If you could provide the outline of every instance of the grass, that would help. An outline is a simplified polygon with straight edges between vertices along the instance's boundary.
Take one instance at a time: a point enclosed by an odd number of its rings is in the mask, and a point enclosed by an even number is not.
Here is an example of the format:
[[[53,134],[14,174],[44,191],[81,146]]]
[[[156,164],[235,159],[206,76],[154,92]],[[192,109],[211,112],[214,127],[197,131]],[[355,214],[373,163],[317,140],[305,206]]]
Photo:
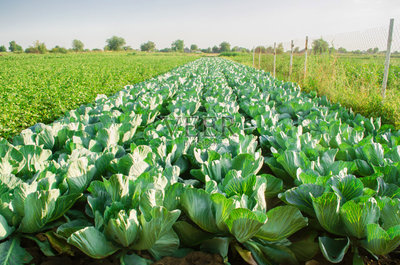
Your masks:
[[[1,53],[0,61],[0,137],[8,138],[18,133],[22,130],[39,122],[49,123],[61,116],[67,111],[76,108],[82,104],[93,101],[98,94],[112,95],[126,85],[137,83],[170,70],[175,67],[197,59],[197,55],[155,53],[151,54],[136,52],[105,52],[98,53],[53,54],[37,55]]]
[[[381,116],[384,123],[391,124],[400,130],[400,58],[394,56],[391,60],[391,64],[387,90],[384,102],[381,96],[381,87],[383,76],[385,57],[381,55],[309,55],[307,65],[307,74],[304,80],[304,55],[294,55],[293,64],[293,71],[290,80],[289,79],[289,64],[290,58],[288,54],[277,55],[276,77],[279,79],[296,82],[300,85],[303,91],[315,91],[320,95],[326,95],[332,102],[339,103],[357,112],[369,117],[376,117]],[[269,72],[273,72],[273,55],[269,54],[262,54],[260,68]],[[232,57],[225,57],[247,65],[252,65],[252,54],[244,54]],[[255,57],[255,63],[258,68],[258,54]]]

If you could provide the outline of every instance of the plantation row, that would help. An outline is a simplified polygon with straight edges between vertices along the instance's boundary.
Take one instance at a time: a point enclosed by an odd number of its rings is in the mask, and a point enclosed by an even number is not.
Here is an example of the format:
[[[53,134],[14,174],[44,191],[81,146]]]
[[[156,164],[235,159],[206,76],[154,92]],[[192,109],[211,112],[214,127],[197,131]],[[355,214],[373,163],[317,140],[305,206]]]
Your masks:
[[[311,94],[302,94],[293,84],[275,80],[264,72],[219,58],[202,58],[165,74],[126,88],[111,97],[98,96],[95,102],[72,111],[51,125],[39,124],[12,139],[12,144],[2,139],[0,143],[0,236],[0,264],[22,264],[30,262],[32,256],[20,246],[20,241],[35,240],[46,256],[62,254],[72,255],[76,248],[93,258],[100,259],[116,255],[122,264],[152,263],[139,255],[148,252],[155,261],[165,256],[177,256],[195,249],[219,253],[226,263],[235,251],[249,264],[299,264],[312,259],[320,253],[331,262],[341,262],[346,254],[357,264],[362,264],[362,256],[367,254],[378,257],[394,251],[400,245],[400,147],[400,133],[381,125],[378,120],[369,120]],[[45,236],[41,241],[36,238],[37,233]]]

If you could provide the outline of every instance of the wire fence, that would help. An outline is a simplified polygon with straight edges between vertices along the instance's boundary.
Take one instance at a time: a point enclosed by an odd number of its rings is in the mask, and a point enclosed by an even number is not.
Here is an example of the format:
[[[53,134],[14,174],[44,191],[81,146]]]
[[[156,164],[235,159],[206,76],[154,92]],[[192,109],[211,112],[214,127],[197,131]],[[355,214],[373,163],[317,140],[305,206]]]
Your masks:
[[[386,88],[389,80],[390,86],[400,88],[400,70],[390,72],[390,66],[400,67],[400,23],[395,24],[392,18],[389,27],[385,26],[359,31],[310,37],[305,36],[303,39],[295,39],[288,41],[271,43],[265,46],[260,45],[253,49],[253,66],[259,67],[263,64],[275,77],[278,72],[281,78],[291,81],[299,81],[307,77],[307,69],[314,66],[314,64],[319,61],[313,56],[330,54],[335,58],[345,58],[353,60],[353,64],[357,58],[359,63],[365,65],[368,59],[374,59],[374,67],[370,67],[369,71],[374,72],[380,82],[382,98],[384,99],[386,95]],[[262,56],[262,54],[269,54],[272,56]],[[347,68],[353,71],[352,67]],[[396,61],[392,60],[396,57]],[[281,66],[285,64],[288,66]],[[281,72],[285,69],[284,73]]]
[[[386,51],[387,47],[388,33],[389,33],[388,26],[383,26],[375,28],[369,29],[362,31],[358,31],[335,34],[330,35],[314,36],[309,37],[310,48],[312,48],[312,44],[315,40],[322,39],[328,43],[330,48],[334,48],[335,50],[344,49],[348,52],[359,53],[373,53],[376,48],[375,53]],[[400,52],[400,24],[396,23],[394,27],[391,52],[396,53]],[[295,49],[302,50],[305,48],[305,37],[301,39],[293,39]],[[285,51],[290,51],[291,46],[291,41],[284,41],[286,42],[281,42]],[[273,47],[273,43],[267,45]]]

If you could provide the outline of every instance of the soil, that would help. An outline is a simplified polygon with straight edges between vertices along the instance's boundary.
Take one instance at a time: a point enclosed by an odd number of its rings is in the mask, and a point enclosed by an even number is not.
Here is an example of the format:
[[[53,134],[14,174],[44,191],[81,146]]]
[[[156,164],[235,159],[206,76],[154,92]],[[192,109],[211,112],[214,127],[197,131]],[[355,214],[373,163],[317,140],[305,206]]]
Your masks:
[[[378,261],[373,259],[371,259],[368,257],[364,257],[364,263],[367,265],[400,265],[400,256],[398,255],[392,255],[392,257],[388,256],[381,256]],[[396,256],[398,257],[395,257]]]
[[[120,265],[120,261],[112,257],[100,260],[96,260],[86,256],[81,255],[77,256],[70,256],[64,255],[52,257],[47,257],[42,254],[39,249],[27,249],[31,254],[34,258],[31,263],[41,265],[95,265],[99,264],[106,265]],[[185,258],[164,257],[164,258],[154,263],[154,265],[224,265],[223,260],[221,256],[216,254],[211,254],[198,251],[189,253]]]
[[[223,260],[221,256],[217,254],[211,254],[198,251],[196,251],[189,253],[186,257],[182,258],[180,258],[166,257],[153,264],[155,265],[222,265],[224,264]]]
[[[36,244],[30,241],[24,241],[22,245],[28,252],[32,255],[33,259],[29,264],[44,265],[95,265],[99,264],[106,265],[120,265],[119,260],[112,256],[108,258],[100,260],[93,259],[84,254],[78,250],[74,251],[75,255],[74,256],[70,256],[66,254],[63,254],[51,257],[45,256]]]
[[[87,256],[77,249],[74,249],[74,256],[70,256],[66,254],[59,255],[52,257],[45,256],[38,247],[35,243],[28,241],[24,241],[22,245],[33,257],[31,264],[42,265],[112,265],[120,265],[119,259],[114,256],[99,260],[93,259]],[[207,253],[199,251],[195,251],[190,253],[186,256],[182,258],[166,257],[154,263],[154,264],[159,265],[224,265],[223,259],[220,255]],[[243,264],[241,263],[231,263],[234,264]]]
[[[379,256],[379,260],[375,260],[370,254],[363,250],[361,250],[360,255],[362,255],[364,263],[364,265],[400,265],[400,252],[393,252],[388,255],[384,256]],[[322,255],[323,254],[318,254],[318,255],[314,257],[314,259],[305,263],[305,265],[334,265],[334,264],[327,261]],[[342,262],[337,264],[348,265],[353,265],[352,255],[346,255]]]
[[[34,257],[30,264],[43,265],[120,265],[119,259],[114,256],[111,256],[105,259],[99,260],[93,259],[87,256],[77,249],[74,250],[75,255],[71,256],[64,254],[52,257],[48,257],[44,255],[34,242],[28,243],[25,241],[22,246]],[[223,259],[220,255],[207,253],[199,251],[194,251],[182,258],[166,257],[154,263],[154,265],[224,265]],[[378,261],[374,259],[366,253],[362,253],[364,262],[365,265],[400,265],[400,252],[395,251],[386,256],[380,256]],[[328,262],[319,254],[312,260],[305,263],[305,265],[328,265],[333,264]],[[247,264],[238,256],[233,256],[229,255],[229,260],[231,265]],[[352,259],[346,255],[345,259],[340,263],[346,265],[352,265]]]

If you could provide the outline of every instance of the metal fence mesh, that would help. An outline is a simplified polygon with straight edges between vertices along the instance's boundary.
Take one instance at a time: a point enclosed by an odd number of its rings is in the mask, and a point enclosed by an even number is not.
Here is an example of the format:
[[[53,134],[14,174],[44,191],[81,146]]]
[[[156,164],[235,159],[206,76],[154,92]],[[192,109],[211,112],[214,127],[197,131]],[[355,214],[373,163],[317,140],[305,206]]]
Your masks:
[[[376,47],[378,52],[386,51],[387,47],[388,31],[388,26],[383,26],[360,31],[355,31],[328,35],[316,36],[309,36],[308,49],[312,48],[313,41],[321,38],[328,42],[330,48],[338,49],[343,47],[347,52],[370,53],[376,53]],[[396,23],[394,26],[391,53],[400,53],[400,24]],[[293,39],[294,49],[297,51],[302,51],[305,47],[305,37],[301,39]],[[286,41],[276,41],[277,45],[282,44],[285,51],[290,51],[291,47],[291,40]],[[266,47],[273,47],[273,43],[269,43]]]

